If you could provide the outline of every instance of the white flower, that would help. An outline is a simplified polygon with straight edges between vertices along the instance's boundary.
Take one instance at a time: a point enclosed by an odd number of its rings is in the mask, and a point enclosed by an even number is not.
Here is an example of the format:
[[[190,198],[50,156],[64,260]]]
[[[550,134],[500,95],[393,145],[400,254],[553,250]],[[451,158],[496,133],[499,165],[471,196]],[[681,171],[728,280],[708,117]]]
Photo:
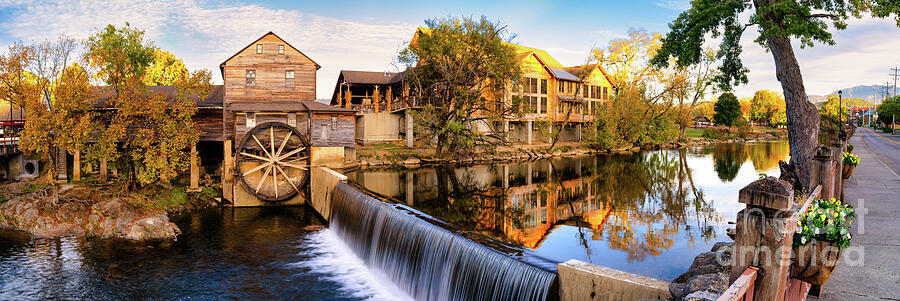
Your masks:
[[[817,235],[820,233],[820,228],[816,227],[814,230],[814,234]]]
[[[801,244],[805,244],[807,240],[807,237],[805,236],[804,235],[801,239]]]

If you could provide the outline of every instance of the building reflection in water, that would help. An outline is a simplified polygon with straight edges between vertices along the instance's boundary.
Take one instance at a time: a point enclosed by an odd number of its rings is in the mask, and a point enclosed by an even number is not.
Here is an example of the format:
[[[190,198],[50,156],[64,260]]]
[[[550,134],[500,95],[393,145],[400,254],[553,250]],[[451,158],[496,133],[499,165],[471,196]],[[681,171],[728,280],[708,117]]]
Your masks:
[[[362,170],[349,175],[356,181],[372,190],[395,198],[413,207],[465,229],[537,250],[538,254],[560,261],[576,259],[629,270],[629,265],[644,265],[631,271],[659,278],[675,278],[677,270],[684,271],[693,259],[680,258],[706,251],[714,242],[728,239],[724,234],[727,220],[735,219],[729,208],[722,209],[730,216],[721,215],[720,208],[736,205],[737,189],[727,193],[719,193],[737,185],[741,187],[758,178],[758,172],[777,176],[777,161],[788,158],[787,142],[728,144],[685,150],[656,151],[630,155],[590,156],[551,159],[519,163],[469,166],[465,167],[428,167],[411,170]],[[667,271],[654,272],[653,262],[661,262]],[[680,268],[668,263],[675,261],[688,265]],[[705,190],[715,191],[715,197],[706,196]]]

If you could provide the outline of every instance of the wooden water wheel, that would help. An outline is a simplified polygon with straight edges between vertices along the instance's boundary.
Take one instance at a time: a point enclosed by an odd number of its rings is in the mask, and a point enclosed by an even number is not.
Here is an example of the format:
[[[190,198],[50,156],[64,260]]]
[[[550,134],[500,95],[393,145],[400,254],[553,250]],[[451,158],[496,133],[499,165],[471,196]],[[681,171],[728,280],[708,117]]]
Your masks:
[[[236,151],[235,172],[244,188],[261,200],[274,202],[287,200],[298,194],[308,184],[309,174],[308,170],[309,162],[309,144],[295,128],[281,122],[266,122],[258,125],[245,134]]]

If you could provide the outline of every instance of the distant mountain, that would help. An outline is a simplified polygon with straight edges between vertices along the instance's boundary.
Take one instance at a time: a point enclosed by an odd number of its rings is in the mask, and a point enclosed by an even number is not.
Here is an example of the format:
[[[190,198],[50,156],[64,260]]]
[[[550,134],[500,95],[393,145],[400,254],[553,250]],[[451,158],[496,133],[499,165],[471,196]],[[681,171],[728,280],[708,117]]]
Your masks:
[[[863,85],[841,89],[843,98],[858,98],[870,101],[876,104],[880,104],[879,92],[882,88],[882,86],[876,85],[871,85],[869,86]],[[817,103],[826,101],[827,95],[809,95],[810,102]],[[835,91],[829,94],[837,95],[839,91]]]

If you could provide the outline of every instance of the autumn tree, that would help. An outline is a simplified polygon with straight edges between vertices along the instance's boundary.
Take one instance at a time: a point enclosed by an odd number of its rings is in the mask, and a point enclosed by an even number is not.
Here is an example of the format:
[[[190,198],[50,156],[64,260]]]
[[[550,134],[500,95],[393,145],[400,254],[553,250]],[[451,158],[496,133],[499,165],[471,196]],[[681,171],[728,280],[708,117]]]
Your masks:
[[[849,108],[846,103],[844,103],[837,98],[832,98],[821,105],[819,112],[820,123],[822,128],[834,131],[841,128],[842,125],[847,123],[849,116]]]
[[[672,126],[675,122],[674,110],[674,99],[679,88],[684,86],[686,77],[672,74],[670,70],[659,69],[650,64],[650,59],[659,48],[661,35],[637,29],[630,29],[627,37],[612,40],[608,46],[594,50],[595,59],[608,71],[616,93],[611,101],[604,102],[590,123],[586,123],[585,136],[585,143],[596,148],[606,148],[659,143],[673,140],[677,134]]]
[[[108,85],[106,93],[111,95],[106,104],[114,110],[106,110],[95,119],[95,138],[97,142],[91,145],[89,154],[95,159],[112,159],[124,180],[125,186],[129,188],[170,179],[189,166],[188,148],[198,141],[199,133],[191,119],[197,109],[195,100],[206,96],[210,91],[210,72],[204,70],[196,72],[185,78],[173,78],[176,94],[171,95],[159,90],[149,90],[144,80],[150,67],[154,61],[156,50],[151,41],[145,40],[143,31],[132,27],[127,24],[123,27],[108,26],[92,34],[85,42],[86,48],[85,57],[92,67],[98,70],[98,77]]]
[[[878,17],[896,16],[900,26],[900,4],[896,1],[871,0],[849,1],[815,0],[808,1],[788,0],[696,0],[691,2],[691,8],[681,13],[670,25],[671,30],[667,35],[653,63],[661,66],[668,65],[671,57],[677,58],[676,63],[685,67],[699,62],[705,42],[711,38],[721,38],[718,57],[722,60],[721,75],[716,79],[720,88],[727,89],[735,85],[748,83],[747,70],[740,58],[742,51],[741,36],[749,26],[757,26],[758,37],[754,40],[772,54],[775,63],[776,77],[781,83],[786,102],[787,119],[791,158],[788,168],[793,170],[795,188],[802,191],[808,189],[814,148],[817,144],[819,126],[816,109],[808,100],[799,65],[791,43],[792,39],[798,40],[801,47],[813,46],[817,42],[833,45],[834,41],[828,22],[839,30],[846,29],[849,17],[859,18],[866,14]],[[741,23],[741,14],[746,11],[750,12],[749,23]]]
[[[750,104],[749,115],[749,119],[754,122],[767,124],[772,127],[777,127],[783,124],[786,118],[785,113],[785,102],[783,97],[777,92],[766,90],[760,90],[755,92]]]
[[[684,139],[687,127],[689,126],[696,115],[698,104],[707,97],[709,93],[714,92],[715,88],[713,79],[717,76],[719,71],[715,68],[716,64],[716,51],[711,48],[704,49],[703,58],[697,64],[686,66],[679,66],[675,63],[673,68],[684,77],[680,86],[675,86],[675,94],[678,101],[678,112],[677,123],[680,129],[679,134],[679,139]]]
[[[58,201],[57,162],[66,158],[59,150],[72,152],[79,148],[86,141],[90,114],[89,76],[81,66],[72,63],[77,44],[74,39],[62,36],[54,41],[47,40],[29,45],[18,42],[11,46],[7,54],[0,56],[0,95],[6,101],[24,108],[26,117],[25,128],[20,137],[20,147],[24,150],[38,154],[47,162],[46,167],[49,177],[49,182],[53,184],[53,201]]]
[[[716,124],[731,126],[739,119],[742,118],[740,103],[735,95],[729,92],[725,92],[720,95],[714,107],[715,113],[714,117]]]
[[[479,19],[450,17],[426,20],[427,28],[418,32],[418,39],[399,52],[399,61],[407,67],[406,82],[410,84],[424,105],[422,109],[411,113],[418,127],[436,138],[436,151],[439,156],[446,151],[452,153],[469,150],[476,147],[491,147],[504,141],[502,135],[492,134],[503,132],[496,129],[487,132],[478,130],[479,126],[495,127],[495,121],[515,114],[519,107],[519,100],[504,101],[504,92],[522,75],[513,47],[503,44],[511,39],[504,25],[490,21],[483,17]]]
[[[148,86],[161,85],[173,85],[178,81],[187,79],[191,75],[181,59],[179,59],[169,52],[158,49],[155,49],[153,56],[153,60],[146,72],[143,79],[143,83]]]

